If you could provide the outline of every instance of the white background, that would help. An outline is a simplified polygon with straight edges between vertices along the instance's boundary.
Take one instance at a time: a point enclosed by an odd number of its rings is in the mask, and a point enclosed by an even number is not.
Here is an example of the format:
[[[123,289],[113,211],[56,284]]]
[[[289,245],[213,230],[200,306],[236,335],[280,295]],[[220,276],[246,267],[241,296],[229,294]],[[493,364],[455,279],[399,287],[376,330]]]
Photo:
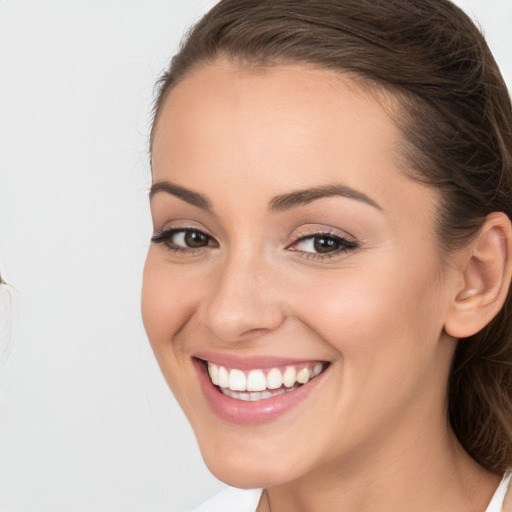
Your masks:
[[[147,203],[150,180],[147,145],[153,84],[175,50],[185,30],[214,1],[202,0],[0,0],[0,257],[3,275],[13,287],[0,293],[0,508],[7,512],[132,512],[187,511],[221,486],[203,466],[191,430],[167,388],[154,361],[141,324],[139,305],[142,267],[151,231]],[[512,0],[461,0],[457,2],[480,20],[508,83],[512,85]]]

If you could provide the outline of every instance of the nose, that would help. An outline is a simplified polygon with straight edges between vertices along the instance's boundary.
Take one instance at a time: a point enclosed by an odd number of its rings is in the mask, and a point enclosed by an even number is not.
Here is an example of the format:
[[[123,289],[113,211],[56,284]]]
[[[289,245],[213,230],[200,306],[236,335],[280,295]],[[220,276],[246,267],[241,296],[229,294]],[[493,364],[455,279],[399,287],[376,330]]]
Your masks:
[[[218,268],[210,294],[203,307],[203,320],[207,328],[218,340],[226,342],[248,341],[278,328],[285,319],[285,311],[276,286],[276,269],[272,269],[270,264],[241,256],[234,256]]]

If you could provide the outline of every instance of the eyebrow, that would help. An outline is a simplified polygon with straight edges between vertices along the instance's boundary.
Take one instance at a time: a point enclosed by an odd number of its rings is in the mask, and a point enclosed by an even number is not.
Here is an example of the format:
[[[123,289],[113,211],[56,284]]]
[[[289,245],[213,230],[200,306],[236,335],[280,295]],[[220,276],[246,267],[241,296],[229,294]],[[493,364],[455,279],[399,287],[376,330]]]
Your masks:
[[[269,203],[268,210],[272,213],[276,213],[281,212],[311,203],[316,200],[333,196],[339,196],[359,201],[367,204],[381,211],[382,207],[367,195],[348,186],[339,184],[333,184],[296,191],[274,197]],[[149,195],[150,200],[156,194],[160,192],[164,192],[179,198],[188,203],[198,207],[207,211],[212,211],[212,204],[204,195],[181,186],[172,183],[168,181],[160,181],[154,183],[151,187]]]
[[[203,195],[183,187],[177,185],[167,181],[160,181],[152,184],[149,195],[149,200],[156,194],[160,192],[165,192],[179,198],[188,203],[208,211],[212,210],[211,202]]]
[[[332,196],[340,196],[365,203],[379,210],[383,210],[381,206],[367,195],[350,187],[339,184],[334,184],[301,190],[277,196],[270,201],[269,206],[269,211],[273,213],[281,212],[287,210],[300,206],[308,204],[316,200]]]

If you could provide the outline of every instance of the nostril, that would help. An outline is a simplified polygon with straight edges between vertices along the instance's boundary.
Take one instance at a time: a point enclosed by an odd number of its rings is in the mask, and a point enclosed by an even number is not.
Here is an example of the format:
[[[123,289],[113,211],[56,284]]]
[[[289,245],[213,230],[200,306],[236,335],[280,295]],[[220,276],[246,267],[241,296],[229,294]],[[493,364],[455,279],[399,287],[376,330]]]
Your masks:
[[[253,338],[262,336],[268,332],[270,330],[267,328],[252,328],[240,334],[241,339],[246,338]]]

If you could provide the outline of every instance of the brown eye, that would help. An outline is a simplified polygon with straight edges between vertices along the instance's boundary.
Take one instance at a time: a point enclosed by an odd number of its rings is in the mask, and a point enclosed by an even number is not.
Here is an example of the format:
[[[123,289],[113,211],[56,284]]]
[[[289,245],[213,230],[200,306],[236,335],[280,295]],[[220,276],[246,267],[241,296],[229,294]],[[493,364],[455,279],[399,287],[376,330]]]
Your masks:
[[[317,258],[329,257],[343,254],[355,249],[358,247],[357,242],[349,240],[341,236],[329,233],[319,233],[303,237],[296,241],[293,245],[289,247],[290,250],[299,252],[310,258],[316,257]]]
[[[191,248],[198,248],[207,246],[209,243],[210,237],[204,233],[199,231],[187,230],[180,233],[176,233],[175,238],[182,238],[185,246]],[[176,245],[181,245],[181,244],[176,243],[175,241]]]
[[[331,237],[320,236],[313,238],[313,246],[314,250],[318,253],[326,253],[336,251],[340,249],[341,245],[339,241]]]
[[[302,238],[294,245],[295,250],[299,250],[303,252],[310,253],[326,254],[348,249],[354,247],[355,244],[343,238],[331,235],[318,234]]]
[[[210,246],[216,246],[215,240],[210,236],[199,230],[195,229],[169,229],[153,235],[152,242],[165,244],[171,250],[179,252],[190,250],[199,249]]]

